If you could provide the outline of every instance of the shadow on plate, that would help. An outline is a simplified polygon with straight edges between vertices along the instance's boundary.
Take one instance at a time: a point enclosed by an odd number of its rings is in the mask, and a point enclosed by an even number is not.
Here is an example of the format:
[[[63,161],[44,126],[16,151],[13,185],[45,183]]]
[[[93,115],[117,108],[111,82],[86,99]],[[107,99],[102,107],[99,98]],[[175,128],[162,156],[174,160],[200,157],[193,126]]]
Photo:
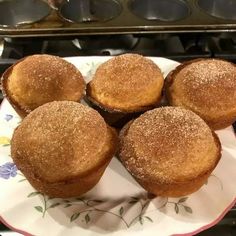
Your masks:
[[[104,177],[96,187],[82,197],[70,199],[49,199],[45,196],[41,196],[42,207],[46,199],[46,206],[53,206],[51,210],[46,211],[45,216],[46,218],[48,213],[57,223],[64,226],[65,230],[75,227],[79,227],[78,231],[84,229],[94,232],[108,234],[115,231],[126,230],[133,227],[135,231],[142,230],[154,222],[159,222],[169,219],[165,215],[181,222],[192,223],[213,222],[221,213],[226,214],[226,209],[231,204],[234,199],[235,194],[233,186],[236,175],[235,169],[236,159],[230,152],[224,150],[222,159],[207,183],[197,192],[188,196],[179,198],[161,198],[145,192],[133,179],[117,159],[113,159]]]
[[[144,217],[148,207],[153,199],[154,196],[145,192],[136,182],[115,157],[109,166],[109,167],[103,179],[90,191],[81,197],[62,200],[63,199],[50,199],[51,203],[49,204],[59,204],[57,211],[48,211],[47,213],[56,221],[61,225],[63,225],[68,228],[72,228],[76,225],[84,229],[88,229],[92,231],[105,234],[120,230],[125,230],[137,224],[142,228],[143,227],[140,221],[151,221]]]

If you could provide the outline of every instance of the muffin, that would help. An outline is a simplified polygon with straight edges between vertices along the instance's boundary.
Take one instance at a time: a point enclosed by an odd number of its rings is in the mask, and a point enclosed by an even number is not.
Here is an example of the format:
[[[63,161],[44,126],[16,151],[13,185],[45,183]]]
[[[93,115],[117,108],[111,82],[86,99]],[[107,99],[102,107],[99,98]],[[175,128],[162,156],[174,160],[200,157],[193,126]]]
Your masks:
[[[59,197],[63,198],[79,196],[92,188],[98,182],[116,150],[117,136],[114,130],[106,125],[105,121],[96,111],[91,108],[75,102],[69,101],[55,101],[41,106],[37,108],[29,114],[15,130],[11,142],[11,155],[18,169],[22,172],[33,187],[38,191],[52,197]]]
[[[226,61],[218,59],[198,59],[183,63],[171,72],[167,77],[165,81],[165,93],[170,105],[183,107],[192,110],[205,120],[212,129],[222,129],[232,124],[236,119],[236,65]]]
[[[102,110],[105,118],[108,122],[113,118],[113,122],[122,118],[123,116],[141,112],[148,110],[157,106],[161,98],[161,93],[164,82],[164,79],[160,69],[154,62],[140,55],[134,54],[124,54],[119,56],[114,57],[100,65],[96,71],[91,82],[87,84],[86,94],[89,101],[94,105]],[[109,119],[106,119],[105,111],[108,113]]]
[[[5,71],[2,78],[2,84],[3,90],[7,98],[16,111],[22,118],[36,108],[48,102],[66,100],[79,102],[83,95],[85,88],[85,82],[79,70],[75,66],[61,58],[56,56],[46,55],[32,55],[22,59]]]
[[[152,110],[145,113],[135,120],[127,124],[121,131],[120,135],[119,156],[123,164],[134,177],[141,186],[149,192],[159,196],[170,197],[178,197],[190,194],[198,190],[207,180],[207,179],[216,166],[220,159],[221,155],[221,145],[217,136],[201,118],[191,111],[178,107],[165,107]]]

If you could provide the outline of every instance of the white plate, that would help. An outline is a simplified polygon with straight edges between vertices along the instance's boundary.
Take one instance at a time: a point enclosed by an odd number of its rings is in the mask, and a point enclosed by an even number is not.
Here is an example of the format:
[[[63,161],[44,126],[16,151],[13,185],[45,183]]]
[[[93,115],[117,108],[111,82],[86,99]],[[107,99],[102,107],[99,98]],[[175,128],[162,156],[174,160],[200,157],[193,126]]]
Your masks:
[[[165,198],[149,196],[132,178],[116,158],[112,160],[101,180],[92,190],[82,197],[75,199],[51,199],[36,192],[24,178],[11,161],[9,142],[14,129],[18,125],[20,119],[5,99],[0,110],[0,210],[1,220],[11,228],[25,234],[42,235],[99,235],[103,234],[116,235],[146,235],[152,235],[193,234],[210,227],[218,222],[235,203],[236,191],[235,185],[236,175],[236,139],[231,127],[217,132],[222,143],[223,153],[221,160],[206,184],[197,192],[183,198]],[[88,81],[97,65],[109,58],[107,57],[76,57],[66,59],[78,67]],[[163,58],[151,58],[154,62],[158,64],[165,75],[179,63]]]

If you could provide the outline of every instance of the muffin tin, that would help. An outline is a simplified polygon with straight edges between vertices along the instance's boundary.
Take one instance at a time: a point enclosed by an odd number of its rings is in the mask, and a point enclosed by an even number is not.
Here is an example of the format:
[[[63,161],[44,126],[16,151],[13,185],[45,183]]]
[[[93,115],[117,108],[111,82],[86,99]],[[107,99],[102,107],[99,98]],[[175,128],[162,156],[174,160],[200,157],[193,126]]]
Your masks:
[[[78,23],[82,22],[86,23],[91,22],[101,22],[106,21],[112,19],[116,17],[121,13],[122,9],[120,2],[116,0],[95,0],[89,1],[91,0],[70,0],[69,2],[65,1],[61,6],[58,12],[61,17],[73,23]]]
[[[229,1],[221,0],[198,0],[198,6],[205,11],[206,11],[207,14],[214,16],[218,18],[229,20],[236,20],[236,1],[234,0],[227,0]]]
[[[148,20],[172,21],[177,21],[181,19],[185,18],[189,15],[190,11],[189,7],[185,1],[177,0],[179,1],[173,0],[158,0],[160,1],[152,0],[133,0],[129,2],[129,7],[130,11],[139,17]]]
[[[0,23],[1,27],[15,27],[26,24],[31,24],[37,22],[41,20],[50,14],[51,10],[50,6],[45,2],[40,0],[10,0],[6,1],[0,1]]]
[[[37,0],[0,0],[0,36],[7,37],[46,36],[83,35],[116,34],[137,33],[164,33],[179,32],[211,32],[236,31],[236,0],[134,0]]]

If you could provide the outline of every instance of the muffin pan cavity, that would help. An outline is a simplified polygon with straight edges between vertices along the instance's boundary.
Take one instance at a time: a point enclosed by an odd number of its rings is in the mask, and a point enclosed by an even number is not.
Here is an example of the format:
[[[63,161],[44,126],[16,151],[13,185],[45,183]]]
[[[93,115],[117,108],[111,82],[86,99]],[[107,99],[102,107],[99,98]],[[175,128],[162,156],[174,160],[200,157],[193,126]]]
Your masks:
[[[176,21],[187,17],[188,16],[190,11],[188,6],[185,1],[177,0],[130,0],[129,3],[129,8],[131,12],[140,17],[148,20],[152,20],[171,21]]]
[[[51,10],[50,6],[45,2],[41,0],[9,0],[5,1],[0,1],[0,26],[3,27],[16,27],[20,25],[27,24],[31,24],[39,21],[46,17],[46,16],[50,14]]]
[[[236,0],[198,0],[197,2],[198,6],[208,14],[215,17],[228,20],[236,20]]]
[[[64,2],[61,7],[59,11],[60,16],[69,21],[78,23],[81,22],[93,22],[106,21],[116,17],[121,13],[122,9],[120,2],[119,2],[115,0],[71,0],[68,2]]]

